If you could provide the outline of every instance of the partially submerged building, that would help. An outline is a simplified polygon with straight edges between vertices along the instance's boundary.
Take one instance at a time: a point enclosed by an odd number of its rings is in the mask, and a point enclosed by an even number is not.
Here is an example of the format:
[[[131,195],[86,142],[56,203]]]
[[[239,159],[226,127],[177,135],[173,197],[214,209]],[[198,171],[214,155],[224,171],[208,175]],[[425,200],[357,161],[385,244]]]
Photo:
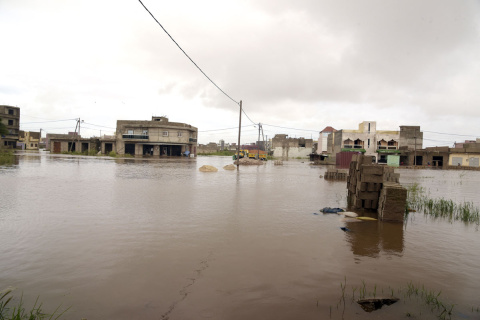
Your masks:
[[[328,136],[328,144],[327,149],[329,154],[334,157],[341,152],[356,152],[361,153],[367,156],[373,156],[375,161],[381,163],[387,163],[388,155],[397,156],[402,153],[401,149],[408,150],[421,150],[423,143],[423,132],[421,132],[419,126],[400,126],[400,131],[388,130],[376,130],[376,121],[365,121],[359,124],[358,130],[346,130],[344,129],[333,132]]]
[[[100,148],[100,143],[98,138],[83,138],[74,132],[69,134],[47,134],[47,149],[54,153],[60,153],[73,152],[84,153],[99,152]]]
[[[22,146],[22,149],[27,150],[38,150],[41,141],[40,136],[40,132],[33,132],[19,130],[19,142],[18,144]]]
[[[17,148],[17,143],[19,140],[20,116],[20,108],[6,105],[0,105],[0,117],[1,121],[5,126],[8,132],[7,134],[0,136],[0,148],[13,149]]]
[[[197,152],[197,141],[198,129],[188,124],[175,122],[170,122],[168,118],[153,116],[151,121],[139,120],[118,120],[117,123],[115,145],[117,154],[121,155],[126,154],[137,156],[148,155],[156,157],[189,155],[196,156]],[[102,150],[108,150],[112,141],[102,141]]]
[[[273,156],[276,157],[285,159],[292,158],[308,158],[313,151],[313,139],[297,138],[291,138],[284,134],[276,134],[272,139],[272,143],[271,147],[273,150]]]

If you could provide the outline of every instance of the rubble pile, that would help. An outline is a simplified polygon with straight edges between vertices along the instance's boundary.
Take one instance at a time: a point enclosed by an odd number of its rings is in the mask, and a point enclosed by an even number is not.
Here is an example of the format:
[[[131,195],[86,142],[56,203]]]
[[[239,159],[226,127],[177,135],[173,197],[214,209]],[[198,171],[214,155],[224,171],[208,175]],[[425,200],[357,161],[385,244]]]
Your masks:
[[[348,172],[347,170],[337,169],[333,168],[328,168],[326,173],[325,171],[324,179],[329,180],[341,180],[339,181],[347,180]]]

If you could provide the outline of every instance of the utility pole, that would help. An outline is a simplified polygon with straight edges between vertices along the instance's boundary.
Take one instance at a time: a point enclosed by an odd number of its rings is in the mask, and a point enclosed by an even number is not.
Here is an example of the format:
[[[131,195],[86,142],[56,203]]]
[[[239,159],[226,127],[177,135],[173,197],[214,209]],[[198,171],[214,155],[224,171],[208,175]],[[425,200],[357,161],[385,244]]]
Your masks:
[[[415,143],[414,150],[414,169],[416,166],[416,148],[417,144],[416,142],[417,136],[416,138],[417,132],[415,128],[415,134],[414,139]]]
[[[40,127],[39,137],[38,146],[37,144],[38,148],[39,150],[40,148],[41,138],[42,134],[41,136],[42,129]]]
[[[259,128],[258,136],[257,145],[257,160],[260,159],[259,157],[260,145],[259,147],[260,137],[261,123],[258,124]]]
[[[239,157],[240,143],[241,131],[241,127],[242,109],[242,102],[240,99],[239,107],[240,105],[239,122],[239,130],[238,137],[237,152],[236,156],[237,166],[237,171],[239,168]]]
[[[76,147],[76,149],[80,151],[81,152],[82,152],[80,142],[80,124],[81,122],[79,117],[78,120],[78,128],[77,143],[78,143]]]
[[[72,138],[72,144],[69,146],[68,151],[69,152],[73,151],[72,150],[73,144],[75,140],[75,135],[77,132],[77,128],[79,125],[79,120],[81,119],[78,119],[76,125],[75,129],[75,133]]]

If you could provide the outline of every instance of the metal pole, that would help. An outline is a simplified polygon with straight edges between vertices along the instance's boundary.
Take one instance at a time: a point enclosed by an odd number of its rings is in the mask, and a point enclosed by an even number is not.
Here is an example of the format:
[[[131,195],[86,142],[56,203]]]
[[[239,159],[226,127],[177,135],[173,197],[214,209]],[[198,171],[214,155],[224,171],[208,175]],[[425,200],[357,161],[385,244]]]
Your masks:
[[[241,131],[241,127],[242,109],[242,102],[240,99],[239,107],[240,105],[239,122],[239,130],[238,137],[237,152],[236,156],[237,166],[237,171],[239,168],[239,157],[240,143]]]
[[[258,125],[259,127],[257,147],[257,160],[260,159],[259,157],[260,145],[259,147],[260,138],[260,134],[261,124],[259,123]]]
[[[415,140],[414,153],[414,167],[416,167],[416,147],[417,145],[416,140],[417,136],[416,138],[416,133],[417,133],[415,129],[415,133],[414,140],[415,138],[414,142]]]

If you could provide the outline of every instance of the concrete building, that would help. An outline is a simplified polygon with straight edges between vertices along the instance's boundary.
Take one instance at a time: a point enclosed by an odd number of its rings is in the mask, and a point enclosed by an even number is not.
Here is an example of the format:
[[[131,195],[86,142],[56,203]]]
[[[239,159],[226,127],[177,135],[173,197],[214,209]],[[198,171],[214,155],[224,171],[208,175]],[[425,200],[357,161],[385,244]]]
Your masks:
[[[337,153],[347,151],[360,152],[365,155],[374,157],[375,162],[383,163],[387,163],[388,155],[398,155],[402,153],[401,148],[405,150],[421,149],[423,144],[423,134],[420,130],[420,126],[400,126],[400,131],[394,131],[376,130],[376,121],[365,121],[359,124],[358,130],[347,130],[343,129],[332,133],[328,136],[327,151],[334,158]]]
[[[197,151],[197,141],[198,129],[188,124],[183,123],[171,122],[165,117],[159,117],[153,116],[151,121],[135,120],[118,120],[116,131],[116,153],[120,155],[129,154],[136,156],[148,155],[156,157],[173,156],[180,156],[186,153],[196,157]],[[105,149],[104,142],[102,142],[102,150]]]
[[[454,148],[450,148],[450,152],[448,162],[449,166],[463,167],[478,168],[480,167],[480,138],[478,138],[474,141],[470,140],[463,143],[456,143]]]
[[[337,130],[330,126],[327,126],[320,132],[317,147],[317,154],[323,154],[327,153],[328,149],[327,150],[328,142],[328,136],[332,133],[337,131]]]
[[[313,139],[297,138],[290,138],[285,134],[276,134],[272,139],[271,143],[271,147],[273,150],[273,155],[274,157],[286,159],[291,158],[308,158],[313,151]]]
[[[75,152],[82,153],[98,153],[100,149],[100,142],[98,138],[83,138],[75,134],[47,134],[47,138],[48,142],[47,149],[48,150],[53,153]]]
[[[40,132],[33,132],[19,130],[19,140],[18,144],[23,146],[22,148],[25,150],[37,150],[39,149],[40,141]]]
[[[0,148],[13,149],[17,147],[17,143],[19,139],[20,117],[20,108],[11,106],[4,105],[0,105],[0,117],[1,121],[5,126],[9,133],[0,137]]]

